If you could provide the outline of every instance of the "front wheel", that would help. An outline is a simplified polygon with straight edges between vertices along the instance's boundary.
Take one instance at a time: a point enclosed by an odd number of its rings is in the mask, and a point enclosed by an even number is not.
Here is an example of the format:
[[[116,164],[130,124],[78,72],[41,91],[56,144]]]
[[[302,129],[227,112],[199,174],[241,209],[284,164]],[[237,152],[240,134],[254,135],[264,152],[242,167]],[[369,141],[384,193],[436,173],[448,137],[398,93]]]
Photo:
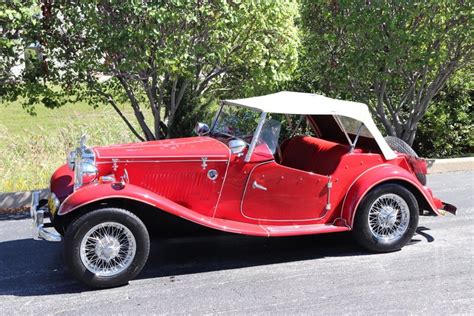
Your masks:
[[[140,272],[145,264],[148,257],[150,245],[149,236],[144,224],[136,215],[126,210],[115,208],[104,208],[92,211],[80,217],[71,223],[66,232],[64,240],[64,259],[69,269],[76,278],[92,287],[99,288],[113,287],[126,284]]]
[[[416,231],[419,213],[417,200],[411,192],[402,186],[395,184],[384,184],[375,188],[364,197],[359,206],[356,215],[354,226],[354,235],[359,244],[370,251],[379,252],[389,252],[399,250],[409,242]]]

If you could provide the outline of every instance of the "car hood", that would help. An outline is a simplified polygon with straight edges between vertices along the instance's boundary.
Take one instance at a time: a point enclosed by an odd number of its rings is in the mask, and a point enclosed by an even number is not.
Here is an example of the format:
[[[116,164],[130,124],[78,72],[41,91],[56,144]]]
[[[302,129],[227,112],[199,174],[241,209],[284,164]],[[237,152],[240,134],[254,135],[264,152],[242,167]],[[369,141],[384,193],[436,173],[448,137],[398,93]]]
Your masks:
[[[177,160],[200,159],[204,158],[211,159],[228,159],[230,154],[228,147],[221,142],[210,137],[191,137],[187,138],[172,139],[124,144],[100,147],[94,147],[95,156],[97,161],[116,159],[120,161],[127,160],[147,160],[151,159],[172,160]]]

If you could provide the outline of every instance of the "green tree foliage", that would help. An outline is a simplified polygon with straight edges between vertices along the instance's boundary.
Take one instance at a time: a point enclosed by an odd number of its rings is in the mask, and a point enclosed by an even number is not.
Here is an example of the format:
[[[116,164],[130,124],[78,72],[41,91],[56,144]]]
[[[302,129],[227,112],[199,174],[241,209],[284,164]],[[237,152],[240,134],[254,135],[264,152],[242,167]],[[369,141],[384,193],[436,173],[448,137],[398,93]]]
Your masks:
[[[298,40],[294,19],[299,10],[294,1],[186,1],[178,0],[156,1],[112,1],[42,1],[42,13],[39,29],[43,52],[48,62],[47,72],[42,79],[46,86],[60,86],[64,94],[50,92],[46,96],[32,91],[25,91],[28,103],[39,100],[34,96],[43,95],[40,101],[47,102],[52,106],[60,105],[70,96],[86,99],[92,103],[107,102],[114,108],[137,137],[142,140],[150,140],[173,136],[178,132],[178,120],[188,117],[180,109],[186,101],[186,109],[193,111],[198,104],[205,104],[217,96],[236,94],[243,95],[273,89],[277,83],[288,79],[296,65]],[[136,130],[120,110],[118,103],[128,102],[133,109],[141,130]],[[153,124],[148,124],[143,113],[147,110],[152,111]]]
[[[35,37],[32,33],[38,21],[39,9],[35,1],[8,0],[0,2],[0,96],[9,96],[15,98],[22,91],[17,87],[21,82],[29,86],[32,81],[27,79],[34,76],[34,72],[26,70],[31,70],[31,68],[25,69],[25,64],[31,65],[31,60],[28,60],[28,56],[37,53],[34,47],[35,43]],[[35,65],[34,68],[40,70],[42,65]],[[33,59],[38,61],[38,58]]]
[[[433,106],[429,108],[426,114],[420,123],[419,129],[414,145],[415,150],[422,156],[438,158],[441,157],[462,156],[468,153],[474,153],[474,122],[473,124],[474,112],[473,102],[474,96],[474,85],[467,74],[453,78],[447,85],[433,100]]]
[[[334,96],[352,99],[368,104],[374,117],[383,125],[389,135],[398,136],[412,145],[415,138],[418,124],[428,109],[432,100],[442,89],[450,77],[458,70],[472,62],[473,34],[472,22],[473,11],[469,1],[397,1],[303,0],[301,5],[304,37],[304,55],[298,79],[299,88],[304,90],[321,91]]]

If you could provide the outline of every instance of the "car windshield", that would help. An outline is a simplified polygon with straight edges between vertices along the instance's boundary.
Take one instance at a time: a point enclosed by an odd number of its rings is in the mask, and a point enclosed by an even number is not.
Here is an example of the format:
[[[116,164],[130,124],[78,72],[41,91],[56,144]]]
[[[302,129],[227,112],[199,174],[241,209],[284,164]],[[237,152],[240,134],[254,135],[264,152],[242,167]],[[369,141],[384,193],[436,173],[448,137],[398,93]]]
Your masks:
[[[262,112],[248,108],[229,105],[223,105],[211,132],[212,135],[218,136],[223,136],[231,138],[239,138],[249,143],[251,142],[260,119],[261,113]],[[261,132],[257,141],[257,145],[262,144],[266,144],[271,153],[275,153],[278,143],[278,139],[280,134],[281,124],[279,120],[275,120],[271,118],[271,115],[268,115],[263,125]]]
[[[224,105],[221,110],[212,130],[212,134],[221,135],[232,137],[240,138],[245,140],[252,137],[257,126],[260,116],[260,112],[247,108],[228,105]]]

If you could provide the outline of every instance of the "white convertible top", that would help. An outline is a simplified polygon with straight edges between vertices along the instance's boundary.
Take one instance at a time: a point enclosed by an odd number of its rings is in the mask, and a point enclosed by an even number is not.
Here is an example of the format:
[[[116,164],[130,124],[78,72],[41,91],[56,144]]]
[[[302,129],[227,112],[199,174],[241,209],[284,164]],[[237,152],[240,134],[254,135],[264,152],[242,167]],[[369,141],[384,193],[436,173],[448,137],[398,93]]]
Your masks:
[[[297,92],[282,91],[277,93],[261,96],[241,99],[223,100],[225,104],[247,107],[269,113],[308,115],[337,115],[349,117],[363,122],[366,127],[373,136],[380,148],[386,160],[395,158],[397,156],[389,146],[376,126],[372,118],[367,105],[360,103],[329,98],[321,95]]]

